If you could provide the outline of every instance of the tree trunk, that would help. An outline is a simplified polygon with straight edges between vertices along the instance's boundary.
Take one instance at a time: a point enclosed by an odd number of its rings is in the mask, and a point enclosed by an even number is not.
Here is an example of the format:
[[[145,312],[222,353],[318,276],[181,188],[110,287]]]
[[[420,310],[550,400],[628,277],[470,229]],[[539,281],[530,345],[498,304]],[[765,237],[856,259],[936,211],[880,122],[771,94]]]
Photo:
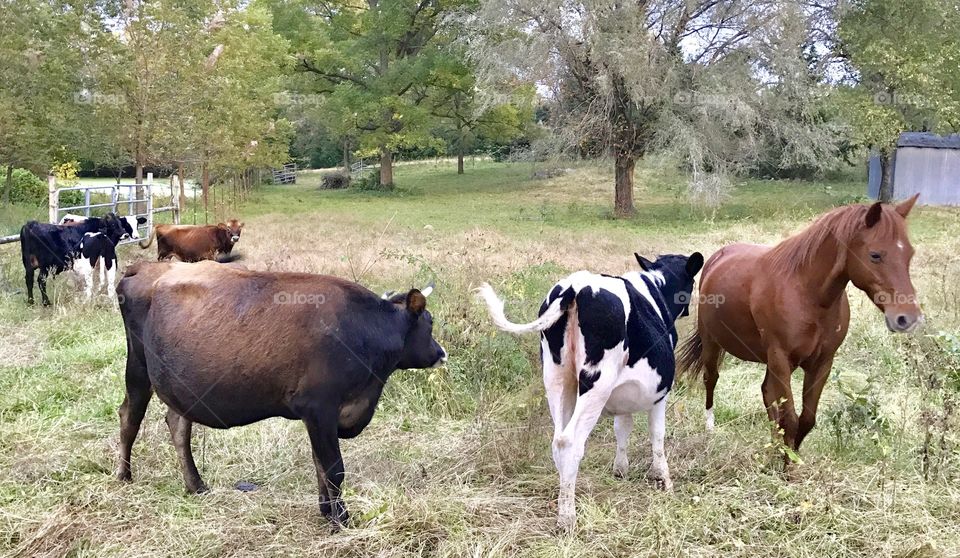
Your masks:
[[[458,175],[464,175],[464,150],[461,144],[458,150],[458,159],[457,163],[458,163],[457,171]]]
[[[136,163],[135,182],[138,185],[135,189],[135,196],[137,200],[140,200],[144,199],[144,190],[142,187],[144,175],[144,166],[141,160],[138,159]],[[140,201],[135,204],[135,210],[138,215],[142,214],[146,211],[144,202]]]
[[[204,208],[204,223],[208,225],[208,205],[209,183],[209,172],[207,164],[204,162],[202,165],[202,176],[201,180],[202,196]]]
[[[386,146],[382,146],[380,150],[380,184],[383,189],[392,189],[394,185],[393,172],[393,160],[391,151]]]
[[[633,199],[634,179],[634,174],[636,159],[631,155],[617,154],[615,161],[615,216],[619,218],[634,216],[636,212]]]
[[[349,140],[345,139],[343,142],[343,166],[345,171],[349,172],[351,163],[350,158]]]
[[[878,196],[878,200],[882,202],[890,202],[893,197],[893,150],[883,149],[880,153],[881,176]]]
[[[12,164],[7,166],[6,175],[3,192],[2,199],[2,205],[9,205],[11,192],[12,189],[13,173],[14,168]]]

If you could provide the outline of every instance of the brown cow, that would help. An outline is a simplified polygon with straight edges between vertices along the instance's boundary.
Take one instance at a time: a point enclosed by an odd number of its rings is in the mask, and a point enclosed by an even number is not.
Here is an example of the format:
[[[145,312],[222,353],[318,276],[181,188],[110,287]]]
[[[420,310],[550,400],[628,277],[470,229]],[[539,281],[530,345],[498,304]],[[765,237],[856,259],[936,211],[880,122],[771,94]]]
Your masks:
[[[140,243],[141,248],[148,248],[156,236],[158,251],[158,260],[167,259],[175,255],[180,260],[186,262],[195,262],[203,260],[214,260],[219,255],[230,256],[234,244],[239,241],[244,224],[234,218],[224,223],[220,223],[216,225],[156,225],[148,238]]]
[[[214,428],[241,426],[272,417],[300,420],[307,426],[319,485],[320,512],[339,525],[349,517],[341,497],[344,468],[338,439],[358,436],[371,420],[386,382],[397,368],[426,368],[444,363],[448,355],[432,336],[433,320],[425,304],[432,287],[383,298],[357,284],[334,277],[301,273],[254,272],[212,262],[191,263],[141,263],[129,267],[117,289],[127,338],[126,395],[119,412],[121,420],[119,479],[131,480],[130,453],[152,393],[168,405],[167,420],[189,492],[206,491],[191,453],[190,436],[193,421]],[[212,343],[211,332],[227,329]]]

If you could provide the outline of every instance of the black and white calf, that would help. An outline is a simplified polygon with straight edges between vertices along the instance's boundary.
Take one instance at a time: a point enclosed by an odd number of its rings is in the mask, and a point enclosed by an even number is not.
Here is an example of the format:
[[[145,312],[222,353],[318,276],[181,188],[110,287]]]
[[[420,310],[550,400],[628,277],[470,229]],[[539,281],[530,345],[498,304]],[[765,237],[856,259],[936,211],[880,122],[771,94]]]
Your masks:
[[[85,300],[90,301],[93,294],[93,280],[94,270],[99,265],[101,290],[106,283],[107,295],[111,301],[116,301],[116,285],[115,280],[117,263],[116,246],[104,233],[96,232],[86,232],[79,246],[79,257],[75,260],[73,269],[83,278],[84,286]]]
[[[541,332],[541,353],[544,383],[549,407],[554,423],[553,458],[560,476],[558,525],[568,531],[575,526],[575,484],[586,441],[601,414],[613,415],[617,445],[613,473],[625,477],[628,468],[627,449],[635,412],[648,412],[653,459],[652,475],[663,490],[673,488],[663,447],[667,398],[673,382],[675,370],[674,350],[677,340],[674,320],[687,315],[695,277],[705,262],[700,252],[689,256],[665,255],[652,262],[636,254],[642,272],[630,272],[618,277],[579,271],[556,283],[542,305],[537,320],[526,324],[513,324],[504,315],[504,303],[487,283],[478,289],[497,327],[511,333]]]
[[[130,239],[139,240],[140,238],[138,226],[147,223],[146,217],[140,216],[124,216],[120,217],[122,226]],[[59,225],[73,225],[82,223],[89,218],[84,216],[67,213],[60,218]]]

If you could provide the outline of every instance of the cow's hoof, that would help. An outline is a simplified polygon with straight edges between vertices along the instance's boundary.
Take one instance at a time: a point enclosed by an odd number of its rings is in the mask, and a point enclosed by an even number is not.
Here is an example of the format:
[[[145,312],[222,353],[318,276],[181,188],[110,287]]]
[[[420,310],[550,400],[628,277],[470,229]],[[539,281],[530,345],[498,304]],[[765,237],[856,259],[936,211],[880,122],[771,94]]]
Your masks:
[[[349,522],[349,515],[345,509],[343,509],[340,514],[336,515],[332,512],[324,514],[324,517],[330,522],[332,529],[336,532],[347,526]]]
[[[668,477],[662,477],[654,479],[657,489],[662,491],[669,492],[673,491],[673,485],[672,480]]]
[[[625,463],[614,463],[613,473],[616,478],[624,479],[627,478],[628,472],[628,465]]]
[[[116,478],[121,481],[128,482],[132,482],[132,475],[130,470],[117,470],[115,474]]]
[[[559,532],[566,534],[571,533],[575,530],[576,526],[576,515],[559,515],[557,521],[557,528]]]
[[[191,486],[187,486],[187,492],[191,494],[201,494],[209,492],[209,488],[202,482]]]

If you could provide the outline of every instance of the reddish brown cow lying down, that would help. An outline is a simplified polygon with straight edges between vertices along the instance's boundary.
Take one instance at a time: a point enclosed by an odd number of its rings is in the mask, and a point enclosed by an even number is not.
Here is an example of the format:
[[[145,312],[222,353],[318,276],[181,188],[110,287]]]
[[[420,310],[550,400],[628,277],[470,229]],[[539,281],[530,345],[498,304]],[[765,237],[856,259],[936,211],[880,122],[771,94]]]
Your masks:
[[[224,223],[220,223],[216,225],[156,225],[148,238],[140,243],[141,248],[148,248],[156,236],[158,251],[158,260],[163,260],[175,255],[180,260],[186,262],[195,262],[203,260],[215,260],[218,255],[229,256],[235,243],[239,241],[244,224],[234,218]]]

